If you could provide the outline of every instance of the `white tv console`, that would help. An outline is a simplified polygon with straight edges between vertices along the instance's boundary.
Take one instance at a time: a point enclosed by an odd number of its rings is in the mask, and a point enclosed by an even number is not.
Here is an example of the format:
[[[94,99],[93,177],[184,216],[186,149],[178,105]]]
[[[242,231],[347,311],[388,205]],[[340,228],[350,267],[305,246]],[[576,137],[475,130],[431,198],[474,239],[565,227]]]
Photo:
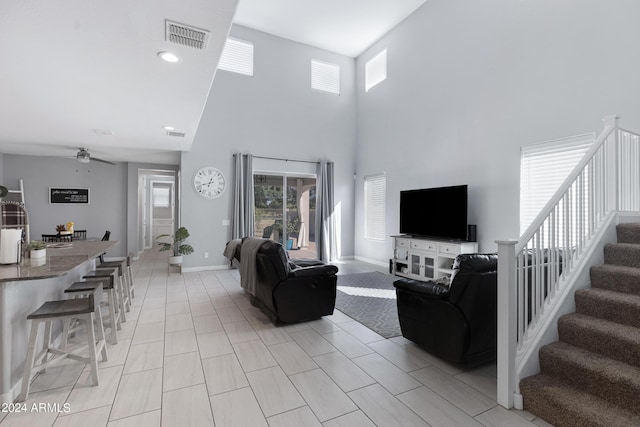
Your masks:
[[[474,242],[437,240],[425,238],[413,237],[406,235],[397,236],[391,236],[394,240],[394,252],[392,260],[392,274],[423,281],[432,280],[444,277],[449,277],[452,273],[452,268],[455,257],[459,254],[466,253],[478,253],[478,244]]]

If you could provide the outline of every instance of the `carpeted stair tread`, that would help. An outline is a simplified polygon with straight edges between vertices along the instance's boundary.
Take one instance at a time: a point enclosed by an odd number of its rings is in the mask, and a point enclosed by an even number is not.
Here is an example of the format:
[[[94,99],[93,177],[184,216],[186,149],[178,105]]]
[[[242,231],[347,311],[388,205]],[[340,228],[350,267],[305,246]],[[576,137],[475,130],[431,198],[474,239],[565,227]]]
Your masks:
[[[640,368],[623,363],[593,352],[562,342],[556,342],[542,347],[539,351],[541,372],[559,379],[576,388],[608,401],[640,415]]]
[[[622,224],[618,224],[616,227],[617,237],[617,241],[620,243],[640,243],[640,223],[626,223]]]
[[[575,291],[576,312],[622,324],[640,328],[640,295],[627,294],[604,289],[591,288]]]
[[[604,258],[605,264],[611,264],[631,267],[640,268],[640,244],[630,243],[611,243],[604,246]]]
[[[524,379],[520,383],[520,391],[524,399],[524,409],[558,427],[587,427],[640,426],[640,416],[610,403],[597,397],[574,388],[558,379],[542,374],[538,374]]]
[[[560,340],[584,349],[604,355],[616,360],[640,367],[640,328],[620,324],[578,313],[572,313],[561,317],[558,321],[558,329]]]
[[[609,264],[604,264],[591,267],[590,274],[592,288],[599,288],[632,294],[640,295],[640,269],[632,267]]]

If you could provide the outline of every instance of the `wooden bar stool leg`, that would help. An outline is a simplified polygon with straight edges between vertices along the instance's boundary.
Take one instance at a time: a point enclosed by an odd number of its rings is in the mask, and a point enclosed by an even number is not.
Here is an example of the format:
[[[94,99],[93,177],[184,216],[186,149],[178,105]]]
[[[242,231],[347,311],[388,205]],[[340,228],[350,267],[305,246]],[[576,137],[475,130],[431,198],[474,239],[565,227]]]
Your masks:
[[[114,339],[114,343],[117,343],[117,339],[115,339],[115,333],[116,329],[121,331],[121,324],[119,314],[117,311],[117,299],[115,289],[111,288],[108,292],[108,301],[110,313],[112,334]]]
[[[72,319],[66,319],[64,320],[63,321],[63,330],[61,340],[62,340],[61,345],[62,350],[66,350],[68,343],[69,330],[71,326]]]
[[[121,277],[118,275],[114,278],[115,282],[116,292],[118,300],[118,304],[120,315],[121,322],[126,322],[126,314],[125,301],[122,283]]]
[[[135,289],[132,274],[132,269],[130,265],[130,261],[128,258],[127,263],[127,272],[130,290],[131,296],[133,298],[135,298]]]
[[[88,342],[89,350],[89,354],[93,384],[97,386],[99,383],[99,377],[97,360],[96,347],[96,337],[94,327],[94,313],[88,313],[90,314],[86,317]]]
[[[131,308],[131,302],[132,300],[130,284],[128,279],[128,275],[126,273],[126,265],[125,265],[122,270],[123,275],[121,276],[124,286],[125,293],[127,298],[127,311],[130,312]]]
[[[52,340],[51,341],[52,335],[52,321],[46,321],[45,324],[45,333],[44,337],[45,341],[45,345],[44,362],[47,362],[49,359],[49,354],[47,350],[51,348]],[[46,372],[46,368],[39,371],[42,372]]]
[[[18,401],[23,402],[27,399],[30,387],[32,369],[34,364],[37,339],[40,321],[36,320],[32,320],[32,322],[29,340],[27,355],[22,383],[21,392],[18,398]]]
[[[101,351],[102,361],[108,361],[108,352],[106,344],[106,336],[104,330],[104,328],[101,311],[99,301],[95,309],[95,316],[96,328],[98,340],[104,343]]]

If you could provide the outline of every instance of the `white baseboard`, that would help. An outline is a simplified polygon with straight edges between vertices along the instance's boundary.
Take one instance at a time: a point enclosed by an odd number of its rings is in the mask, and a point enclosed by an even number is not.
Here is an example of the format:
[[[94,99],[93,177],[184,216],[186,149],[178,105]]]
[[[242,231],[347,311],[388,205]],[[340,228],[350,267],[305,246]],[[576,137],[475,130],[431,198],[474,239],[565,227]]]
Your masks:
[[[367,258],[358,256],[355,256],[354,259],[359,261],[364,262],[375,265],[388,268],[388,263],[383,262]]]
[[[209,271],[214,271],[227,270],[231,269],[229,265],[214,265],[212,266],[188,267],[187,268],[183,267],[181,272],[188,272]]]

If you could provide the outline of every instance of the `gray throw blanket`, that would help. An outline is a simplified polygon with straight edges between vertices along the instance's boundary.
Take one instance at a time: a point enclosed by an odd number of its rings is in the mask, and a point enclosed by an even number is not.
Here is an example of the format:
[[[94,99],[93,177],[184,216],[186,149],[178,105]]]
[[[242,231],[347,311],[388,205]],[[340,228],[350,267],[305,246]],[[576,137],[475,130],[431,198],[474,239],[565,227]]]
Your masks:
[[[267,239],[259,239],[246,239],[242,242],[240,274],[241,278],[241,286],[249,293],[254,296],[256,296],[257,290],[257,274],[256,259],[258,250]]]
[[[235,255],[237,247],[241,244],[241,239],[236,239],[229,241],[226,245],[223,255],[231,261],[232,261]]]

